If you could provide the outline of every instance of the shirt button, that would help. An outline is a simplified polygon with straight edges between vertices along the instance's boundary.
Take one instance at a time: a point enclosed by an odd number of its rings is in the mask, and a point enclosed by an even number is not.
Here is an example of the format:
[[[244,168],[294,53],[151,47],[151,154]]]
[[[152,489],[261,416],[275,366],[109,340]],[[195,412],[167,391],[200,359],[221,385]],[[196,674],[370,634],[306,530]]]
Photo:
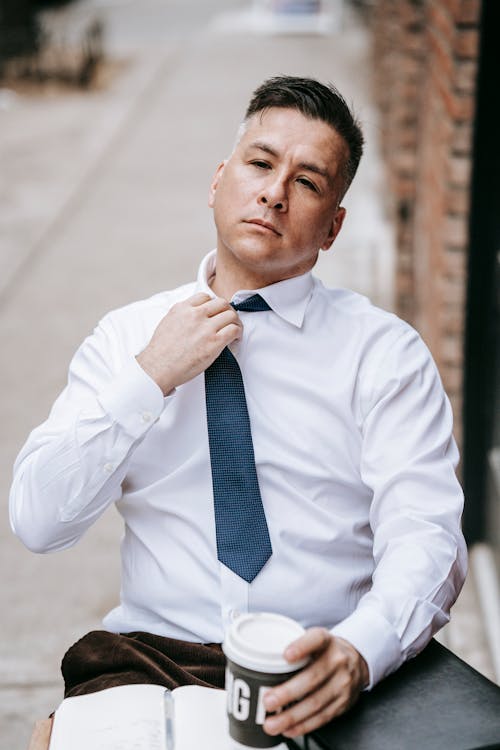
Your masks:
[[[238,609],[232,609],[230,610],[229,611],[229,619],[232,620],[230,621],[235,620],[240,617],[241,613]]]
[[[106,463],[103,468],[104,471],[108,474],[112,474],[115,468],[113,464],[111,463]]]
[[[152,420],[152,415],[149,411],[145,411],[141,413],[141,416],[142,422],[146,424],[151,422]]]

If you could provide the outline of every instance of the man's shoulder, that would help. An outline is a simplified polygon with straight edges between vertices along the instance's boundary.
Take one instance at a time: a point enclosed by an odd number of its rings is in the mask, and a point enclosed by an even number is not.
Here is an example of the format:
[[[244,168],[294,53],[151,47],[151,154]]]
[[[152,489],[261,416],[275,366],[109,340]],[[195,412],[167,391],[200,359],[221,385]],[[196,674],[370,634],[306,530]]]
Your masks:
[[[343,288],[328,288],[319,283],[318,288],[319,310],[315,323],[321,327],[324,338],[331,344],[332,350],[336,352],[343,351],[347,356],[351,356],[366,368],[366,372],[372,373],[383,366],[387,370],[406,358],[419,363],[419,366],[430,359],[431,355],[420,335],[411,325],[392,312],[373,304],[369,298],[357,292]]]
[[[367,296],[347,288],[337,287],[326,287],[322,282],[318,282],[316,289],[319,298],[336,320],[342,320],[348,325],[357,327],[362,326],[367,332],[373,332],[377,330],[392,331],[397,335],[411,332],[416,333],[409,323],[398,317],[395,313],[377,306]]]

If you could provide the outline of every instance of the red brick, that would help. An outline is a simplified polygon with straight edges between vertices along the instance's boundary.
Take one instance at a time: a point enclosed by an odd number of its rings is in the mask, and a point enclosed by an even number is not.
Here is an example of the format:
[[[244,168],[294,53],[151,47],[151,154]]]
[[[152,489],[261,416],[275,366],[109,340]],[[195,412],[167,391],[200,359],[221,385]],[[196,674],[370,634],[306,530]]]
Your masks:
[[[413,308],[414,303],[414,291],[413,276],[409,274],[402,274],[396,273],[396,279],[398,302],[398,306],[405,304],[409,307],[409,303],[411,302]]]
[[[439,287],[442,298],[444,304],[450,303],[463,305],[465,300],[465,291],[464,284],[448,278],[440,279]]]
[[[462,360],[462,339],[458,336],[443,336],[441,340],[441,357],[443,362],[449,364],[460,364]]]
[[[441,0],[440,4],[441,4],[455,21],[460,11],[460,7],[462,0]]]
[[[398,295],[396,301],[396,311],[399,317],[413,325],[414,319],[414,301],[412,295]]]
[[[436,33],[435,29],[431,27],[428,31],[429,54],[434,58],[432,61],[432,66],[438,65],[441,73],[451,77],[453,74],[453,57],[451,51],[450,45],[444,42],[441,35]]]
[[[455,334],[453,335],[463,336],[464,328],[464,317],[463,312],[461,309],[457,312],[453,313],[447,308],[440,311],[440,327],[443,333],[448,335]]]
[[[464,246],[463,250],[448,250],[444,252],[443,261],[444,273],[449,279],[455,283],[464,285],[465,288],[467,271],[467,257]],[[456,317],[457,314],[456,309],[452,314],[443,310],[443,314],[448,321],[452,317]]]
[[[462,422],[463,398],[460,394],[450,394],[450,400],[453,412],[455,425],[459,434],[460,434],[461,430]]]
[[[407,103],[407,107],[413,110],[417,110],[421,88],[418,80],[414,77],[408,77],[401,86],[400,90],[402,95]]]
[[[455,71],[453,77],[455,87],[458,92],[463,93],[474,93],[476,87],[477,71],[477,61],[475,60],[462,60],[458,61],[455,67]]]
[[[424,34],[420,32],[410,33],[406,34],[405,41],[405,52],[411,54],[414,59],[420,59],[423,55],[425,51],[425,38]]]
[[[481,6],[481,0],[461,0],[459,4],[459,11],[455,18],[458,23],[465,24],[479,24],[480,20]]]
[[[428,12],[426,20],[428,27],[435,29],[436,31],[441,37],[444,43],[451,45],[452,44],[455,31],[453,19],[451,15],[443,5],[441,1],[430,2],[428,8]]]
[[[463,383],[463,369],[459,366],[455,366],[451,364],[445,364],[441,369],[441,374],[446,392],[454,395],[455,402],[458,403]],[[461,351],[457,361],[457,365],[462,363]]]
[[[470,0],[429,0],[419,3],[408,0],[379,0],[375,5],[375,51],[373,59],[377,100],[383,108],[381,118],[383,151],[388,169],[388,184],[396,201],[408,204],[408,216],[396,218],[396,238],[398,246],[396,281],[396,299],[399,313],[419,327],[434,353],[451,397],[456,417],[456,434],[459,440],[462,434],[461,413],[462,369],[467,262],[468,220],[470,197],[470,158],[472,142],[477,60],[477,23],[481,3]],[[422,11],[427,22],[422,26]]]
[[[397,74],[398,81],[401,77],[408,79],[417,81],[420,79],[422,70],[422,61],[415,57],[412,57],[408,55],[402,55],[398,61]]]
[[[450,82],[446,80],[440,79],[439,84],[439,88],[443,103],[447,112],[453,120],[459,122],[470,121],[474,112],[474,102],[473,97],[469,94],[463,94],[453,91],[450,86]]]
[[[452,143],[452,151],[456,154],[469,155],[472,147],[473,129],[473,125],[472,120],[456,123],[453,130]]]
[[[455,23],[466,24],[474,24],[479,22],[480,11],[481,7],[481,0],[440,0],[440,4],[443,5],[450,14]]]
[[[469,191],[463,188],[454,188],[450,187],[446,192],[446,203],[445,207],[447,212],[453,214],[458,214],[463,215],[467,214],[470,208],[470,195]]]
[[[399,252],[397,260],[398,266],[398,272],[405,273],[412,273],[413,269],[413,258],[411,252]]]
[[[399,9],[401,21],[407,26],[417,26],[423,22],[424,16],[424,11],[422,7],[412,3],[404,2],[399,2]]]
[[[453,415],[454,426],[453,433],[459,449],[461,449],[463,437],[463,399],[457,395],[451,394],[450,399]],[[461,472],[461,464],[457,468],[457,474],[460,480]]]
[[[400,150],[398,154],[396,155],[394,160],[395,168],[400,172],[404,174],[414,175],[416,166],[416,159],[415,154],[413,150]]]
[[[396,196],[400,199],[412,201],[415,197],[415,186],[414,175],[410,178],[404,175],[403,176],[397,175],[397,177],[394,181],[394,192]]]
[[[468,238],[468,228],[466,219],[462,216],[448,216],[445,220],[443,230],[443,241],[446,246],[451,247],[457,247],[462,248],[466,246]],[[460,253],[451,253],[450,256],[458,256]]]
[[[454,187],[468,187],[470,183],[471,165],[471,160],[464,156],[452,156],[449,160],[449,176],[450,184]]]
[[[457,57],[463,59],[473,59],[477,57],[478,49],[479,33],[477,29],[459,29],[456,34],[453,45],[453,50]]]

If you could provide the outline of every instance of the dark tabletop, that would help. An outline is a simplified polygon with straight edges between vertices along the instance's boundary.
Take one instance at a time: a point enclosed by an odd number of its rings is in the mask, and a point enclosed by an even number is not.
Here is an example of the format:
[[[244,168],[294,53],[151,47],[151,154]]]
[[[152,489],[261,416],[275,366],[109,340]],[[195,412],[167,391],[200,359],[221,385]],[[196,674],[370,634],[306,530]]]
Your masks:
[[[405,664],[395,673],[384,680],[370,692],[363,693],[358,702],[351,710],[311,735],[309,744],[310,750],[420,750],[457,750],[500,749],[500,688],[473,669],[433,639],[423,652]]]

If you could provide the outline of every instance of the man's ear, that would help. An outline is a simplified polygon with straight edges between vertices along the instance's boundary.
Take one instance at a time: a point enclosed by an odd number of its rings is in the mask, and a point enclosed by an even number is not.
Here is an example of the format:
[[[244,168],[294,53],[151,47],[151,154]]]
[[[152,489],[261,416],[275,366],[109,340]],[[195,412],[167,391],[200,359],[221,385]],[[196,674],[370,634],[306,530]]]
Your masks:
[[[333,243],[341,229],[344,220],[346,215],[346,208],[339,206],[337,209],[331,225],[327,236],[324,242],[321,246],[320,249],[325,251],[329,249]]]
[[[209,188],[208,207],[213,208],[214,207],[215,195],[218,185],[226,164],[226,160],[225,160],[219,164],[217,168]]]

